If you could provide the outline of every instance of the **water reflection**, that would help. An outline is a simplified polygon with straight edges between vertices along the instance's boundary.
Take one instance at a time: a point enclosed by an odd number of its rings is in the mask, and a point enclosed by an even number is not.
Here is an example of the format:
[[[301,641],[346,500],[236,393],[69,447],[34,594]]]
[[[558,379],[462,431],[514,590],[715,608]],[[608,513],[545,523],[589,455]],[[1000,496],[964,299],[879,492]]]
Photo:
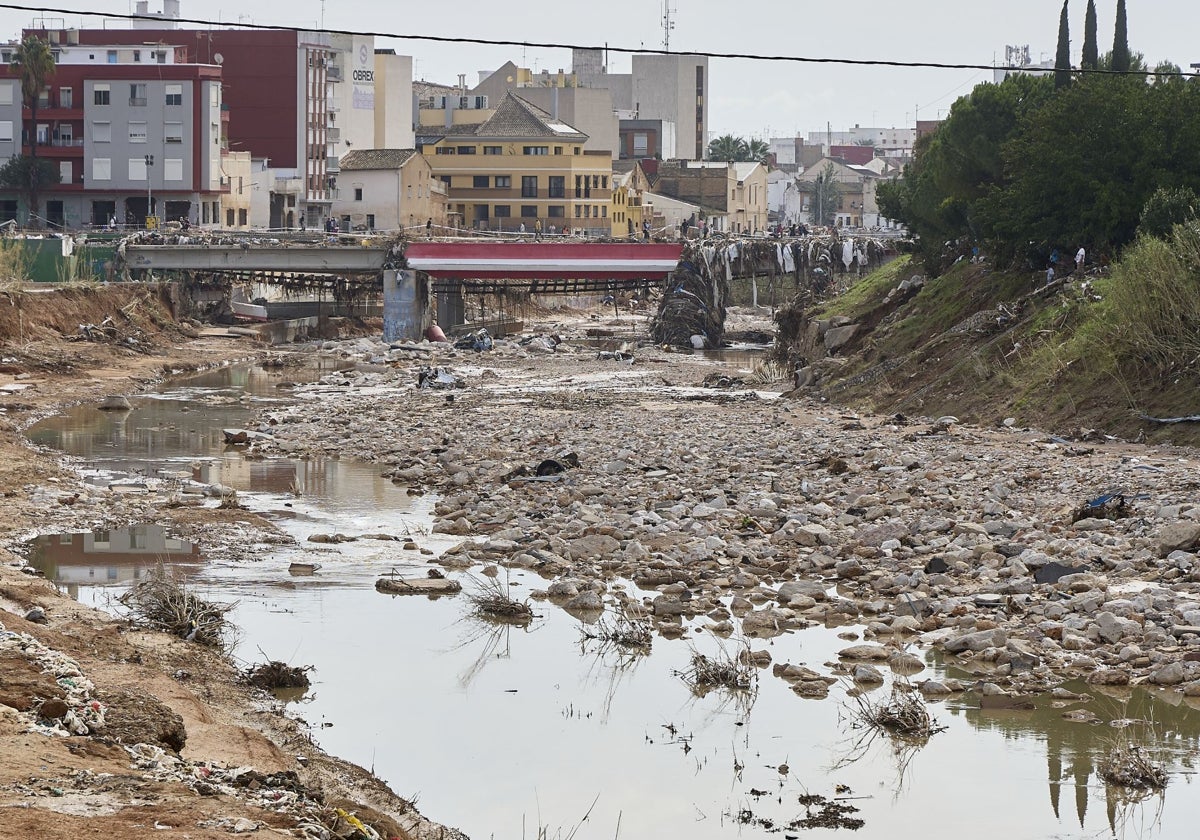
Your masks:
[[[164,528],[156,525],[142,525],[121,529],[47,535],[38,538],[30,543],[29,564],[44,573],[46,577],[78,599],[81,586],[112,586],[127,585],[141,579],[162,564],[190,574],[199,570],[203,563],[198,545],[168,536]]]

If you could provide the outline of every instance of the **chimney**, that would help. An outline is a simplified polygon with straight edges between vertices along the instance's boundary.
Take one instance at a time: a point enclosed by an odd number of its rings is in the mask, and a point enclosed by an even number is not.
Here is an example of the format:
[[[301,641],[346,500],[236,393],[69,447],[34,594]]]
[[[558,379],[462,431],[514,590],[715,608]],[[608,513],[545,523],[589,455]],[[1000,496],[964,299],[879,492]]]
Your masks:
[[[458,76],[458,86],[460,95],[464,95],[466,91],[465,84],[466,74],[461,72]]]

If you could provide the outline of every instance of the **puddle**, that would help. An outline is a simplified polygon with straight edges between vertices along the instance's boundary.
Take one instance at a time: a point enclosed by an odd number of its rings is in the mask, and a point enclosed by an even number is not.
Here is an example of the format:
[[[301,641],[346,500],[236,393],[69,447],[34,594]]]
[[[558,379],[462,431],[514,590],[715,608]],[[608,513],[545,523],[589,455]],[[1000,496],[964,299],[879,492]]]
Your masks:
[[[314,726],[313,735],[327,750],[372,769],[401,795],[418,798],[422,812],[476,837],[686,837],[700,840],[809,835],[808,829],[773,830],[806,816],[801,796],[821,796],[857,807],[858,837],[916,839],[967,826],[982,838],[1186,837],[1200,820],[1200,799],[1189,795],[1200,738],[1200,701],[1167,692],[1122,692],[1077,684],[1100,723],[1069,722],[1062,714],[1080,706],[1039,699],[1032,711],[982,709],[975,694],[929,705],[944,730],[917,751],[898,750],[885,737],[863,743],[840,683],[826,700],[804,700],[762,668],[753,700],[718,689],[697,698],[680,677],[695,650],[710,654],[739,647],[699,632],[700,618],[682,641],[655,637],[650,656],[623,659],[585,639],[579,621],[549,603],[533,602],[537,617],[526,629],[472,620],[466,593],[451,597],[389,596],[374,592],[374,580],[395,565],[419,576],[432,556],[374,539],[319,545],[306,540],[312,533],[405,533],[436,554],[458,540],[427,533],[433,497],[411,497],[369,465],[331,459],[250,461],[224,445],[221,428],[240,425],[263,399],[277,399],[280,380],[296,381],[297,370],[242,374],[236,368],[212,379],[178,381],[121,416],[82,408],[34,427],[31,437],[85,458],[99,481],[165,476],[234,485],[243,504],[274,518],[300,545],[266,548],[256,563],[207,562],[201,550],[149,525],[117,532],[47,536],[30,545],[34,562],[76,597],[99,605],[162,558],[188,572],[203,598],[238,603],[230,618],[242,629],[237,656],[315,666],[313,685],[291,708]],[[1147,746],[1172,775],[1166,793],[1138,803],[1120,799],[1096,775],[1104,753],[1121,731],[1144,739],[1145,725],[1117,729],[1105,724],[1110,719],[1149,720],[1156,735]],[[814,627],[750,645],[784,662],[828,673],[851,628]],[[938,676],[973,678],[926,653],[927,668],[915,680]],[[516,598],[547,583],[531,572],[508,575]],[[290,574],[296,562],[321,564],[313,574]],[[471,590],[471,577],[451,572]]]

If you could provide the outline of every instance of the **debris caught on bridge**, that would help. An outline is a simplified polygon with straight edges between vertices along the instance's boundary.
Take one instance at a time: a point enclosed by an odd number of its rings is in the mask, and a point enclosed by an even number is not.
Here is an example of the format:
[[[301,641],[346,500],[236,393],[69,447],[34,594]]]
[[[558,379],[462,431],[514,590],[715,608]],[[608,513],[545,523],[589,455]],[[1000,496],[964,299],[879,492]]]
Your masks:
[[[714,271],[705,253],[709,246],[693,246],[686,249],[674,273],[669,278],[657,312],[650,326],[651,337],[658,343],[684,347],[693,347],[692,335],[702,336],[707,347],[719,347],[723,335],[729,284],[724,271]]]

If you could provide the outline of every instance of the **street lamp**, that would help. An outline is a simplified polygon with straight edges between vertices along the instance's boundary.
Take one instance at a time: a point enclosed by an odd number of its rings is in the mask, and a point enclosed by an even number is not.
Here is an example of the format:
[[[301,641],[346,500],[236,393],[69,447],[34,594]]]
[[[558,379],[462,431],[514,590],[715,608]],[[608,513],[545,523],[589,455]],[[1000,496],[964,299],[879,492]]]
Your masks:
[[[153,154],[148,154],[144,156],[147,174],[147,205],[146,224],[147,228],[151,227],[150,219],[154,216],[152,209],[152,179],[151,175],[155,160]]]

